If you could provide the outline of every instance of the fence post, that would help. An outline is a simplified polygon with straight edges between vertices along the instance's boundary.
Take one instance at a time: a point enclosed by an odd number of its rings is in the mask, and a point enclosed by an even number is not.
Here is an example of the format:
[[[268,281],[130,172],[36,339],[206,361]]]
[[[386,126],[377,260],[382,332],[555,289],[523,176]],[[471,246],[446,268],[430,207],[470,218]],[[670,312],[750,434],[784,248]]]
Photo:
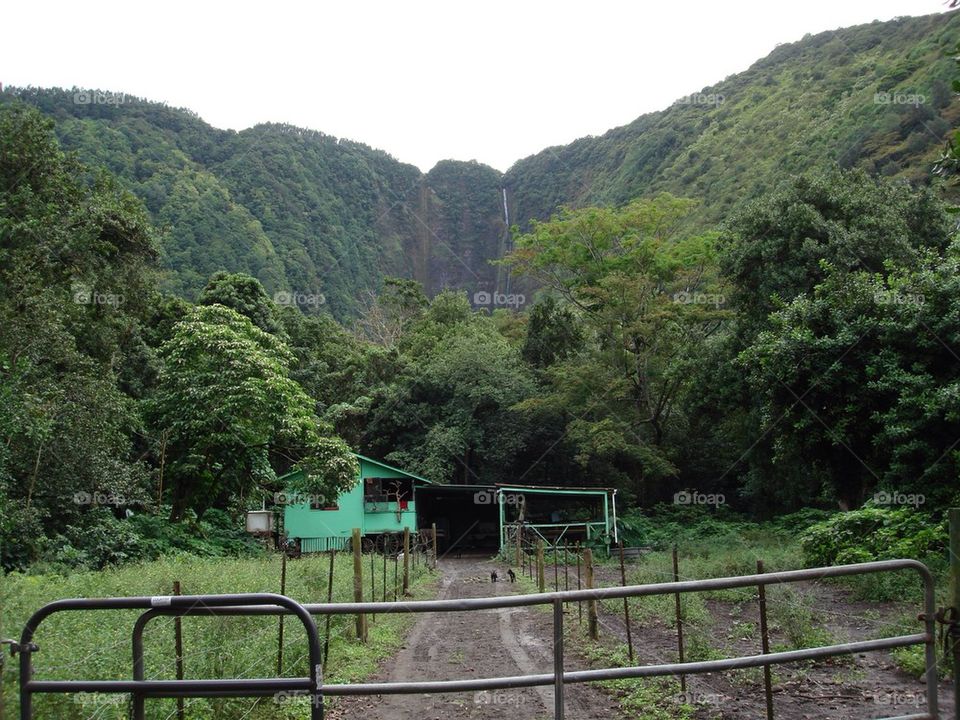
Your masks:
[[[960,622],[960,509],[952,507],[949,511],[949,590],[948,602],[953,610],[953,618],[954,622]],[[960,719],[960,632],[957,625],[949,626],[950,642],[953,665],[953,677],[955,712],[955,718]]]
[[[278,639],[277,666],[277,675],[282,677],[283,659],[284,618],[281,614],[279,618]],[[281,568],[280,591],[280,595],[285,595],[286,589],[286,561],[287,557],[285,549],[281,555]]]
[[[370,561],[371,589],[371,602],[376,602],[375,585],[375,545],[371,549]],[[376,614],[371,612],[371,622],[375,622],[376,618]]]
[[[581,590],[581,551],[579,542],[578,540],[576,548],[577,568],[577,590]],[[577,602],[578,608],[578,623],[582,626],[582,603],[579,599]]]
[[[408,594],[409,586],[409,573],[410,565],[409,561],[410,557],[410,536],[409,527],[405,527],[403,535],[404,558],[403,577],[403,584],[402,588],[404,597]]]
[[[544,553],[543,540],[538,538],[537,543],[536,552],[537,579],[539,592],[543,593],[545,590]]]
[[[353,528],[352,536],[354,574],[354,602],[363,603],[362,559],[361,536],[360,528]],[[358,613],[356,617],[356,634],[359,641],[365,643],[367,639],[366,616],[362,613]]]
[[[398,556],[394,556],[394,603],[398,600],[398,562]]]
[[[554,573],[554,588],[555,592],[559,591],[558,561],[558,553],[557,546],[556,543],[553,547]]]
[[[182,638],[182,622],[180,616],[175,616],[174,621],[175,649],[175,671],[177,680],[184,680],[184,675],[183,653]],[[177,697],[177,714],[178,720],[184,720],[185,714],[184,697]],[[173,593],[176,597],[181,594],[181,586],[180,581],[174,581],[173,586]]]
[[[334,568],[335,550],[331,545],[330,552],[330,557],[328,574],[327,603],[330,604],[332,600],[334,573]],[[328,662],[330,634],[331,613],[327,613],[325,617],[325,635],[323,660],[325,666]]]
[[[591,639],[598,640],[598,625],[597,602],[594,598],[587,601],[588,623],[588,632]],[[585,548],[583,552],[584,558],[586,589],[594,589],[593,557],[591,548]]]
[[[763,583],[758,586],[759,598],[760,623],[762,652],[765,655],[770,653],[765,586]],[[764,684],[766,704],[766,714],[767,720],[774,720],[774,712],[772,686],[771,669],[769,665],[763,665],[764,679]],[[757,574],[764,574],[764,565],[762,560],[757,560]]]
[[[565,591],[569,591],[569,570],[568,551],[568,547],[564,544],[564,585]]]
[[[675,595],[675,608],[678,644],[678,655],[680,664],[684,662],[683,618],[682,620],[681,594],[678,591]],[[676,546],[674,546],[672,555],[673,565],[673,572],[674,582],[679,582],[679,574],[678,551]],[[686,693],[686,687],[685,674],[680,674],[681,693]]]
[[[521,565],[522,539],[522,525],[518,524],[516,533],[515,554],[515,560],[514,564],[520,569],[522,570]]]
[[[386,544],[383,550],[382,561],[383,559],[382,576],[382,601],[385,602],[387,601],[387,559]]]
[[[555,720],[564,720],[564,640],[563,617],[563,604],[561,600],[554,600],[553,604],[554,658],[554,680],[555,702]]]
[[[437,533],[436,523],[432,523],[431,529],[432,537],[432,565],[433,569],[437,569],[438,560],[438,556]]]
[[[634,660],[634,653],[633,649],[628,598],[624,596],[623,600],[626,632],[627,638],[629,658],[631,664]],[[621,582],[623,587],[627,586],[625,571],[624,548],[622,538],[619,542],[619,556],[620,562]]]

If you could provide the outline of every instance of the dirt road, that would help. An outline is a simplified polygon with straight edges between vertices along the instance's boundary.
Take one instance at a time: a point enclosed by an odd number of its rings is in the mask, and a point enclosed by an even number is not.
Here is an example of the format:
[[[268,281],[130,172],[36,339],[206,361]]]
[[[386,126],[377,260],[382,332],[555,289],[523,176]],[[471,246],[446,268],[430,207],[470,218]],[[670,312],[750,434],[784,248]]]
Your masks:
[[[553,672],[551,618],[549,614],[532,609],[506,608],[497,610],[420,615],[401,652],[384,665],[373,681],[399,681],[465,679]],[[530,720],[553,717],[554,694],[551,687],[437,695],[397,695],[372,698],[344,698],[328,715],[332,718],[362,718],[366,720],[451,720],[496,718],[506,720]],[[439,597],[444,599],[514,594],[517,586],[506,583],[506,568],[480,558],[440,560],[441,582]],[[596,688],[586,685],[568,685],[565,692],[566,716],[569,720],[589,720],[616,717],[618,713],[615,701]],[[498,569],[501,581],[495,584],[490,582],[490,571]],[[575,657],[568,657],[566,670],[579,668]]]

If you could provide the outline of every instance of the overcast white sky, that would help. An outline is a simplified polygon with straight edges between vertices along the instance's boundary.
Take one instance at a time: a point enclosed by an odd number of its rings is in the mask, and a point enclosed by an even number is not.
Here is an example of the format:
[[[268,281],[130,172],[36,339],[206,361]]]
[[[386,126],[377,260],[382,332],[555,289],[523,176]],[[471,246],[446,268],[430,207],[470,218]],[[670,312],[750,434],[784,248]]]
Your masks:
[[[0,80],[4,85],[75,86],[124,92],[190,108],[216,127],[241,129],[266,121],[287,122],[374,145],[426,171],[442,158],[475,159],[505,170],[516,160],[549,146],[604,132],[742,70],[781,43],[798,40],[805,34],[904,15],[919,15],[945,11],[944,0],[729,0],[725,2],[591,0],[587,2],[516,0],[394,2],[347,0],[335,3],[170,1],[164,3],[7,1],[3,14],[0,47]]]

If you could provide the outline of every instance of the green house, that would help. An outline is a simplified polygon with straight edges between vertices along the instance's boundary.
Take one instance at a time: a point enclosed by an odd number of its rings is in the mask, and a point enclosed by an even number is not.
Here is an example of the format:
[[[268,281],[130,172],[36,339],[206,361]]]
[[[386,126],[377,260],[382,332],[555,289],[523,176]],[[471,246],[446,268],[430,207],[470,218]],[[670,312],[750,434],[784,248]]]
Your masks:
[[[288,538],[297,538],[303,552],[316,552],[343,548],[350,538],[353,528],[360,528],[362,535],[367,536],[402,532],[406,526],[414,533],[417,529],[417,488],[435,484],[427,479],[404,471],[368,457],[354,453],[360,465],[359,477],[353,488],[339,496],[335,502],[306,498],[302,502],[286,503],[283,514],[283,529]],[[295,471],[279,478],[283,480],[293,480],[303,471]]]

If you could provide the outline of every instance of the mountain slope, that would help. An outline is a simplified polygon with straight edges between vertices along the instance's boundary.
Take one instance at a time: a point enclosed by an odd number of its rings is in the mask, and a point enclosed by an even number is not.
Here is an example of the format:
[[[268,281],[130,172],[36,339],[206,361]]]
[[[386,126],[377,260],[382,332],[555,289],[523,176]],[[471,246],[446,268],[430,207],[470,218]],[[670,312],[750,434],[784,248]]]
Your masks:
[[[328,311],[341,318],[355,314],[386,274],[416,278],[432,293],[448,286],[468,291],[508,289],[509,278],[489,264],[509,246],[506,215],[512,223],[547,217],[561,204],[622,203],[639,196],[666,191],[700,199],[699,223],[719,222],[735,204],[768,190],[784,175],[836,163],[916,182],[930,182],[930,167],[950,129],[960,124],[960,106],[949,89],[956,69],[943,50],[957,40],[960,16],[955,14],[893,20],[823,33],[780,47],[745,71],[622,127],[520,160],[505,175],[477,162],[443,161],[426,174],[366,145],[286,125],[264,124],[239,132],[215,129],[190,112],[127,96],[77,91],[6,88],[0,102],[25,101],[53,118],[62,144],[90,163],[104,165],[144,201],[155,222],[163,228],[162,257],[169,289],[191,297],[216,269],[247,272],[259,278],[271,292],[292,291],[287,297],[326,298]]]
[[[628,125],[560,147],[550,148],[514,164],[505,180],[514,195],[519,217],[544,217],[559,203],[622,203],[637,196],[665,191],[702,199],[704,220],[717,221],[736,203],[770,188],[783,173],[795,173],[832,163],[928,183],[931,166],[948,133],[960,120],[960,106],[949,89],[957,69],[943,51],[957,42],[960,16],[955,13],[894,20],[821,33],[777,48],[746,71],[686,97],[665,110],[644,115]]]

